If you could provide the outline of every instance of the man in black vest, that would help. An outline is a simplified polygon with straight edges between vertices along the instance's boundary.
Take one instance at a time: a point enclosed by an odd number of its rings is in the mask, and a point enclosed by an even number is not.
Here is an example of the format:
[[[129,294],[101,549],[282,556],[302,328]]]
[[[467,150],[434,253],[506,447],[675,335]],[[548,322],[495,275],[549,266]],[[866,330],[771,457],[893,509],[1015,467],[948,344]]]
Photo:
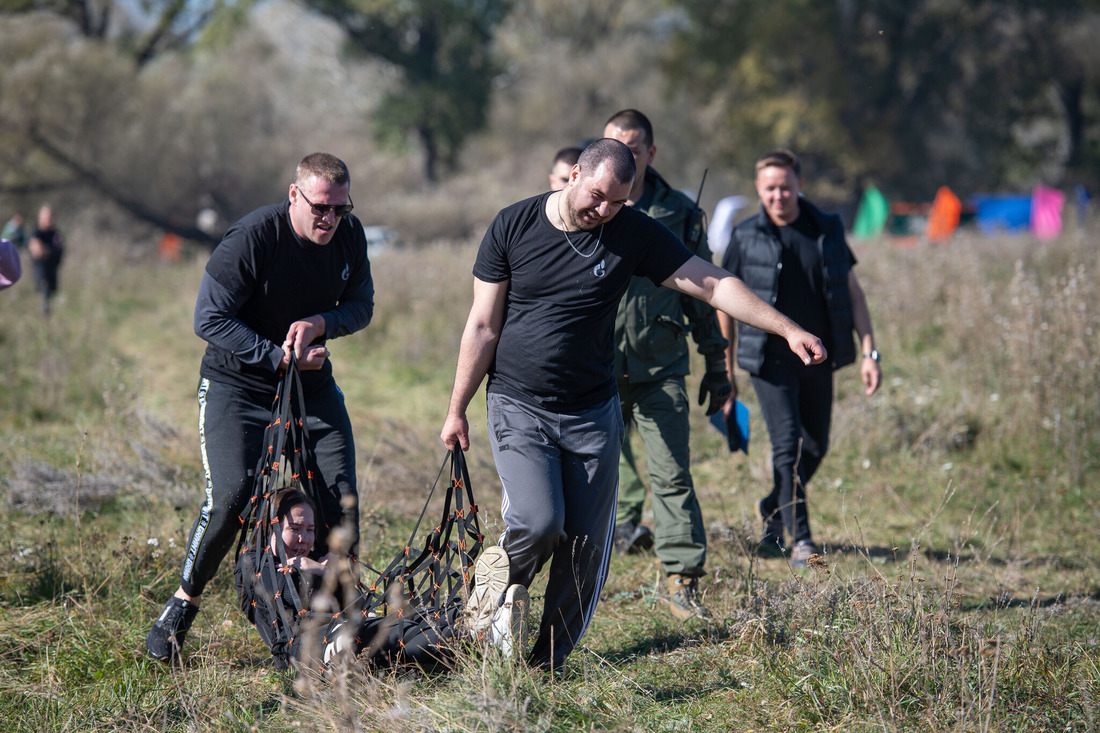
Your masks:
[[[788,150],[776,150],[760,158],[755,165],[755,185],[761,201],[761,213],[740,224],[733,232],[722,263],[724,268],[744,281],[759,297],[812,333],[821,334],[830,358],[823,363],[807,366],[784,355],[785,342],[775,342],[769,334],[742,323],[736,334],[733,319],[718,311],[724,336],[728,339],[727,366],[734,394],[725,410],[729,411],[739,391],[733,374],[734,352],[739,365],[750,374],[773,447],[774,488],[758,505],[764,526],[761,552],[780,555],[785,549],[783,533],[785,527],[794,543],[789,556],[792,566],[802,567],[819,551],[811,536],[804,489],[825,456],[828,446],[833,396],[832,371],[857,360],[852,331],[857,332],[862,348],[860,374],[868,396],[876,392],[882,378],[867,302],[852,267],[857,263],[845,240],[843,225],[838,216],[825,214],[801,196],[800,160]]]

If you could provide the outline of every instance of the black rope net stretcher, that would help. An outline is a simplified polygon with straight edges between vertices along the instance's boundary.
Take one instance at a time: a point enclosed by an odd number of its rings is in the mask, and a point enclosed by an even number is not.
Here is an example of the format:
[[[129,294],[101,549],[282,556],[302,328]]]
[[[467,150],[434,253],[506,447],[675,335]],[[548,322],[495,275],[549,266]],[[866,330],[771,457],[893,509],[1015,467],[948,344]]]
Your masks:
[[[240,516],[241,532],[236,555],[242,609],[267,641],[278,668],[295,667],[323,674],[336,662],[350,657],[339,652],[353,650],[360,661],[372,662],[391,626],[406,617],[436,629],[446,622],[447,611],[467,599],[474,582],[473,567],[484,544],[464,453],[457,446],[446,455],[407,543],[381,572],[372,568],[347,552],[350,533],[332,525],[334,518],[326,517],[315,481],[318,474],[308,434],[300,376],[293,356],[277,391],[270,422],[265,431],[263,453],[256,468],[252,497]],[[308,573],[287,570],[288,557],[279,527],[276,498],[281,490],[296,487],[314,501],[316,525],[330,528],[328,550],[342,558],[316,583]],[[419,544],[416,540],[445,470],[450,473],[439,521]],[[441,638],[434,643],[445,666],[451,642]],[[387,660],[374,660],[385,665],[401,659],[402,640]],[[360,631],[369,626],[372,638],[360,638]],[[315,548],[310,556],[320,557],[326,548]],[[381,623],[365,624],[366,619],[382,619]],[[364,583],[359,577],[364,573],[370,580]],[[250,583],[250,594],[240,584]]]

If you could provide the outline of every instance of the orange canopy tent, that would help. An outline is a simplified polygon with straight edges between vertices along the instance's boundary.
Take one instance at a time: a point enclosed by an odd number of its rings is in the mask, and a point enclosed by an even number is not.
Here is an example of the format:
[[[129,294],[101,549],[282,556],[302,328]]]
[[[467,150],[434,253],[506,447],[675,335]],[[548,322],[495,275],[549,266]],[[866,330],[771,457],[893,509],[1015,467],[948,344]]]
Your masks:
[[[962,204],[958,197],[946,186],[941,186],[938,190],[934,199],[929,213],[926,234],[929,241],[938,242],[948,239],[959,225],[962,209]]]

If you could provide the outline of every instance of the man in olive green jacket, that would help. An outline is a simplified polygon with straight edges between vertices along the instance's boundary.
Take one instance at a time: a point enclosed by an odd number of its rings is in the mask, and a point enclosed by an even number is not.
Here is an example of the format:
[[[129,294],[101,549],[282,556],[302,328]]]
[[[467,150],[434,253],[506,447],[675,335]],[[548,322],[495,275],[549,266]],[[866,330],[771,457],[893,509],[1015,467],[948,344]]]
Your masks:
[[[685,377],[689,372],[688,330],[705,360],[706,372],[700,386],[699,405],[709,398],[708,415],[719,411],[732,390],[725,370],[725,342],[714,311],[709,305],[635,276],[620,304],[616,321],[616,373],[625,422],[636,427],[644,445],[653,496],[654,533],[640,523],[646,488],[637,472],[628,434],[621,453],[615,547],[622,553],[654,548],[668,579],[668,601],[674,616],[681,619],[710,615],[699,599],[698,580],[705,573],[706,535],[690,471],[688,400]],[[605,124],[604,136],[624,142],[634,154],[638,172],[627,203],[667,226],[696,254],[710,261],[702,212],[688,197],[674,189],[650,166],[656,152],[650,121],[638,110],[622,110]]]

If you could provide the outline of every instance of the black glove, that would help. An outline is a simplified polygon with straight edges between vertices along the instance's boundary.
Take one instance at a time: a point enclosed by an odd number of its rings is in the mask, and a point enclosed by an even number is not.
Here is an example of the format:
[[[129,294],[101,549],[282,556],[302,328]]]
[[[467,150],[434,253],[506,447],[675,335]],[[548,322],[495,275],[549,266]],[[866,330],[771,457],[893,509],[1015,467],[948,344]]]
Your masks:
[[[704,404],[709,394],[710,402],[706,409],[706,415],[710,416],[720,411],[732,393],[732,388],[727,375],[724,358],[720,357],[716,358],[707,356],[707,370],[701,380],[698,401],[699,406]]]

